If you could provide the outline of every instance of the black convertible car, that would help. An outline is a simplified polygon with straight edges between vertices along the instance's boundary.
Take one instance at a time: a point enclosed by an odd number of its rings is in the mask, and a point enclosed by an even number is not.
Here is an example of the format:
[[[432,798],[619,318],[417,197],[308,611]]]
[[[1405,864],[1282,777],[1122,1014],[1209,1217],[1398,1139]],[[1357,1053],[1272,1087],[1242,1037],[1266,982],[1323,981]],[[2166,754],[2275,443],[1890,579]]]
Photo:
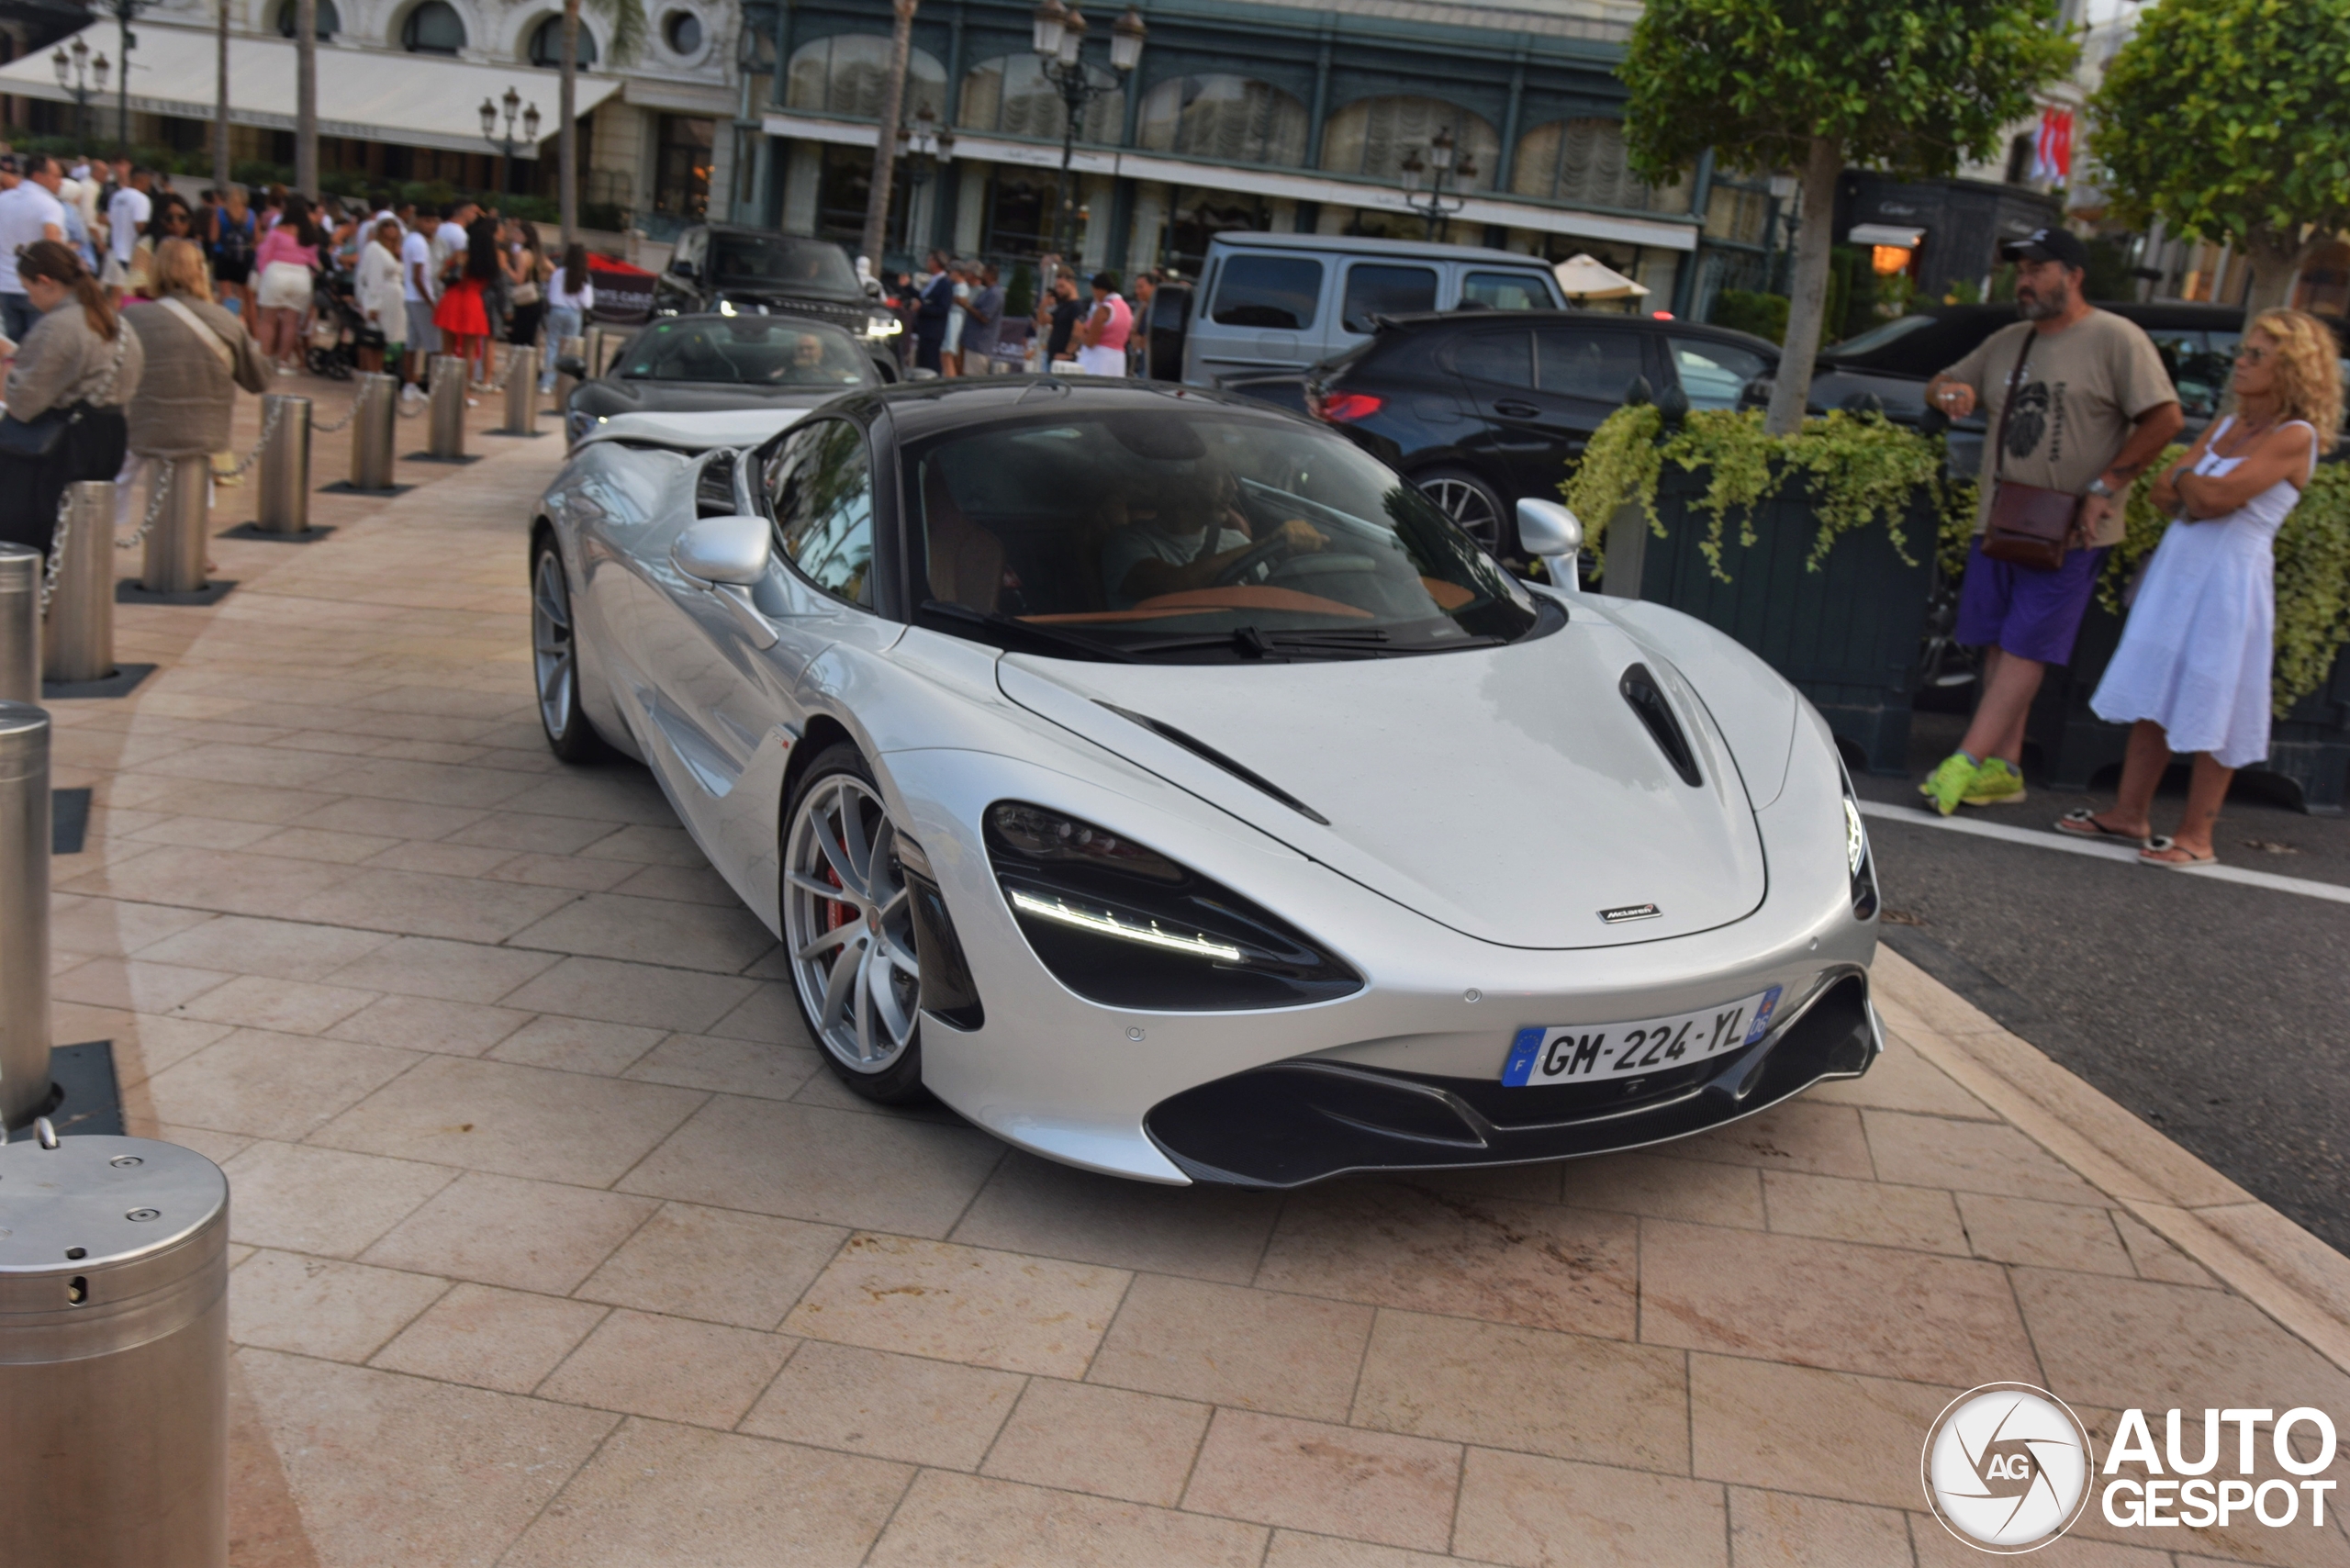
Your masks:
[[[898,341],[903,326],[859,277],[841,246],[821,240],[728,225],[696,224],[680,231],[668,265],[656,280],[652,309],[655,316],[684,316],[717,312],[787,315],[822,321],[840,328],[863,342],[881,381],[897,380]]]
[[[600,424],[621,415],[811,408],[853,388],[882,385],[869,356],[853,337],[837,328],[788,316],[712,314],[656,319],[628,342],[601,377],[580,380],[565,407],[565,430],[569,442],[575,444]],[[586,366],[574,358],[557,362],[565,373],[581,376]]]

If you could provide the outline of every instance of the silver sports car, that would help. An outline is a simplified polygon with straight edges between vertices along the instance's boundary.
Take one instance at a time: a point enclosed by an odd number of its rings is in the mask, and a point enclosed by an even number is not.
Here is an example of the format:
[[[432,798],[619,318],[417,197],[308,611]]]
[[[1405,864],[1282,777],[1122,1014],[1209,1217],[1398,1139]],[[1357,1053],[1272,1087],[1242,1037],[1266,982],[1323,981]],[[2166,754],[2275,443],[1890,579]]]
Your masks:
[[[597,429],[546,492],[531,537],[536,673],[549,742],[568,761],[613,748],[645,762],[712,863],[783,941],[810,1032],[852,1089],[884,1103],[931,1094],[1011,1142],[1065,1162],[1146,1180],[1286,1187],[1349,1170],[1521,1162],[1617,1150],[1699,1132],[1868,1067],[1883,1046],[1867,990],[1878,900],[1866,835],[1828,728],[1792,687],[1727,637],[1662,606],[1518,582],[1375,458],[1323,428],[1251,401],[1163,384],[1002,377],[856,392],[810,411],[620,417]],[[1566,586],[1579,531],[1561,508],[1526,502],[1520,531]]]

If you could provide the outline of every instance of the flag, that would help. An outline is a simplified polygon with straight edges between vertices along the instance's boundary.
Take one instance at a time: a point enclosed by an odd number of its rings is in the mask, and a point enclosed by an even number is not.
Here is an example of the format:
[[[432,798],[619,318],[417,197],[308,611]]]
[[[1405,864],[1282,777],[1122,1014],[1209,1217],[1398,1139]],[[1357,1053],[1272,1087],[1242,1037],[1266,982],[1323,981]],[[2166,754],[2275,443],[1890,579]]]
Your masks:
[[[2034,178],[2060,181],[2068,179],[2071,167],[2074,116],[2067,110],[2047,108],[2042,111],[2039,129],[2035,136],[2031,173]]]

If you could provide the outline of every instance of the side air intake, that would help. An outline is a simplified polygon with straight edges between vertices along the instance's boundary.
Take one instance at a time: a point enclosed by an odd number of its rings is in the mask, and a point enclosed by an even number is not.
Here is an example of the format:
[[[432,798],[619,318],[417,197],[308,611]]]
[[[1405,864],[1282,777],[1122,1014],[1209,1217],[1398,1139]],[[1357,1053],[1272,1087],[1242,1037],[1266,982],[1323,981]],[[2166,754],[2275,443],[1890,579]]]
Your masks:
[[[1626,669],[1619,680],[1619,691],[1643,722],[1682,781],[1696,788],[1703,782],[1694,751],[1675,712],[1646,666],[1636,663]]]

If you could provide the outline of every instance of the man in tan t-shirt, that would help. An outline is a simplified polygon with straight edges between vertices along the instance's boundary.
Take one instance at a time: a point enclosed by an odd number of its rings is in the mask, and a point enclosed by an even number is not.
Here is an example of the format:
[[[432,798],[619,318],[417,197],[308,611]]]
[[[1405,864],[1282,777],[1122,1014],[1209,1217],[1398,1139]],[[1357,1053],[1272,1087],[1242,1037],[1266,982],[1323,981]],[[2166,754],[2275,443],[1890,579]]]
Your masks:
[[[1980,482],[1982,496],[1963,586],[1955,640],[1986,649],[1976,711],[1961,746],[1919,787],[1944,816],[1962,804],[1986,805],[2023,800],[2020,757],[2026,718],[2048,665],[2065,665],[2107,552],[2124,536],[2123,499],[2132,483],[2184,424],[2177,393],[2150,339],[2137,325],[2090,307],[2083,295],[2087,249],[2077,235],[2052,227],[2001,249],[2018,266],[2016,300],[2022,320],[1998,332],[1928,385],[1928,399],[1953,419],[1983,407],[1986,428]],[[2081,496],[2075,537],[2063,567],[2043,571],[1986,558],[1981,544],[1995,485],[2000,479]]]

